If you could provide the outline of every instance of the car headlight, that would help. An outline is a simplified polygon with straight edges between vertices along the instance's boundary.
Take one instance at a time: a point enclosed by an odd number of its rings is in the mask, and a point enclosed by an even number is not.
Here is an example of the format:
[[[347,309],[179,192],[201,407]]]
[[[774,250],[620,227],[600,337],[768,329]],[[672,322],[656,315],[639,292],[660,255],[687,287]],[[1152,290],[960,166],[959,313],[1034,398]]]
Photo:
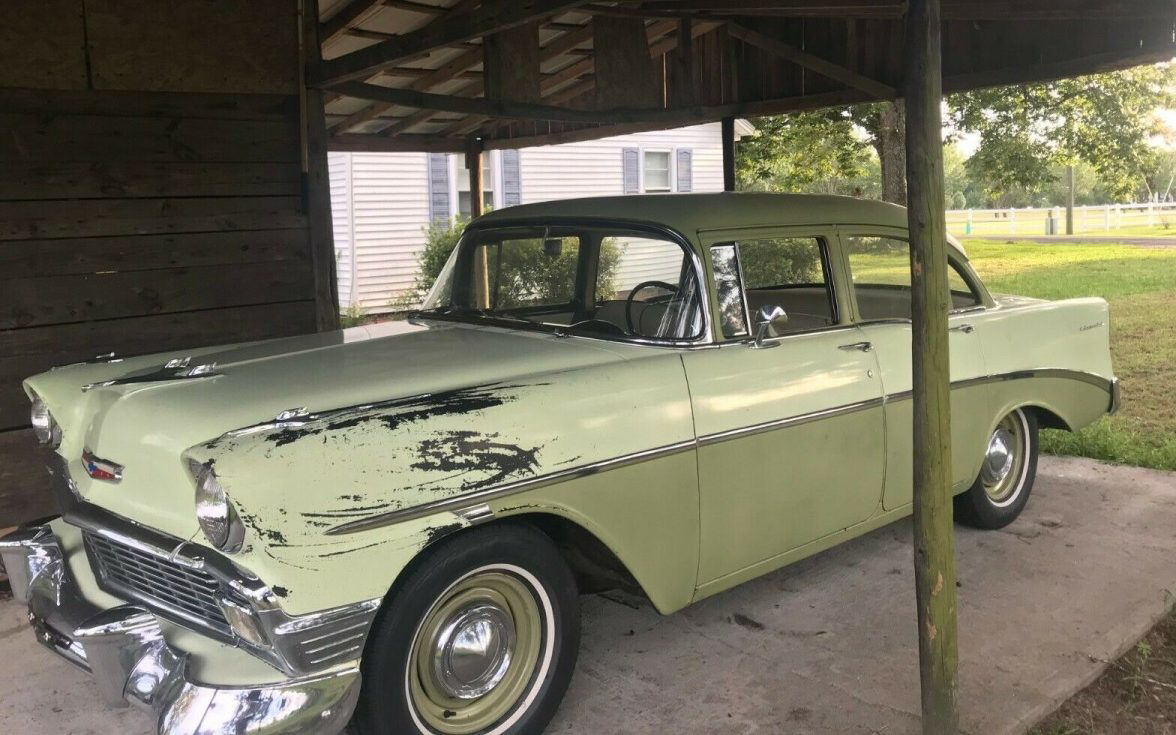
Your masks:
[[[60,445],[62,434],[60,427],[52,416],[46,403],[38,396],[34,396],[31,407],[30,420],[35,436],[41,444],[47,444],[54,448]]]
[[[236,512],[228,498],[224,488],[219,481],[210,463],[201,464],[190,460],[189,466],[196,479],[195,506],[198,522],[207,539],[217,548],[226,551],[235,551],[239,549],[243,540],[244,530]]]

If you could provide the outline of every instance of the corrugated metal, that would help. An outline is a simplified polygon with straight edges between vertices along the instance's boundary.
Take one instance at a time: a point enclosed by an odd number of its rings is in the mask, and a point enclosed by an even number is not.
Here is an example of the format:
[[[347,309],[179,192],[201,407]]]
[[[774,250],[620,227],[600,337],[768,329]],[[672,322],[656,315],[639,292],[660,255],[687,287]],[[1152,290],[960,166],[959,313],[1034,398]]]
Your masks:
[[[415,283],[419,255],[430,214],[430,170],[429,153],[331,153],[331,183],[337,252],[339,256],[340,298],[342,305],[354,302],[373,312],[390,311],[392,302]],[[674,130],[635,134],[594,141],[526,149],[517,152],[521,203],[587,196],[624,194],[623,148],[669,150],[690,149],[692,189],[697,192],[722,191],[722,161],[720,125],[715,123]],[[630,286],[647,279],[677,280],[676,265],[648,257],[647,248],[635,244],[626,254],[619,278]],[[355,255],[355,281],[343,285],[352,247]],[[504,190],[499,196],[496,206],[506,206]],[[680,181],[676,172],[672,172],[671,181]],[[504,175],[512,163],[503,163]]]

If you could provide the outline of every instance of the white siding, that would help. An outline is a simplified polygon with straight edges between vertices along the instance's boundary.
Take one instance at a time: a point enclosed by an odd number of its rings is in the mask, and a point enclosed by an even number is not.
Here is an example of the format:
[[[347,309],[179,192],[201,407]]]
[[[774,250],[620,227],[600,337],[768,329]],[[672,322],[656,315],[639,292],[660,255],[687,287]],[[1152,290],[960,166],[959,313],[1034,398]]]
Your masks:
[[[341,307],[345,308],[352,304],[353,236],[352,207],[352,186],[350,169],[351,153],[329,152],[328,157],[333,229],[339,302]]]
[[[370,312],[388,311],[389,303],[414,284],[429,214],[427,153],[331,153],[330,167],[336,250],[339,257],[339,288],[341,304],[357,303]],[[715,123],[674,130],[643,133],[585,142],[520,150],[521,198],[523,203],[578,197],[623,194],[621,149],[631,147],[673,151],[684,148],[692,149],[693,192],[722,191],[722,161],[720,123]],[[647,279],[676,280],[678,275],[655,263],[640,263],[638,245],[623,262],[619,280],[632,284]],[[354,284],[350,280],[349,259],[354,248]],[[670,181],[678,181],[673,171]]]

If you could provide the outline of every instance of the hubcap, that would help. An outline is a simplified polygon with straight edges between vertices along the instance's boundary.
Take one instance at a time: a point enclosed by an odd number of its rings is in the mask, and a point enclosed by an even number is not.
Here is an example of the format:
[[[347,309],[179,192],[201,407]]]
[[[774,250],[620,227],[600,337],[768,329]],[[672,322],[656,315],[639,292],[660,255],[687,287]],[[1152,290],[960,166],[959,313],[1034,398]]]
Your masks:
[[[457,581],[436,600],[417,629],[406,671],[406,689],[415,717],[424,730],[444,735],[472,735],[476,733],[499,732],[496,728],[507,727],[515,711],[533,689],[540,674],[540,664],[552,641],[548,630],[550,607],[527,573],[516,568],[487,566]]]
[[[1004,480],[1012,469],[1015,459],[1013,446],[1014,438],[1011,432],[1001,426],[995,431],[990,440],[983,469],[985,482],[992,484],[997,484]]]
[[[509,669],[515,644],[515,629],[510,613],[492,604],[478,604],[456,615],[441,631],[435,644],[433,663],[434,673],[445,694],[463,700],[475,699],[487,693],[500,683]]]
[[[979,477],[986,493],[995,505],[1004,506],[1011,504],[1018,494],[1021,487],[1027,458],[1024,419],[1020,412],[1016,411],[1003,419],[990,437]]]

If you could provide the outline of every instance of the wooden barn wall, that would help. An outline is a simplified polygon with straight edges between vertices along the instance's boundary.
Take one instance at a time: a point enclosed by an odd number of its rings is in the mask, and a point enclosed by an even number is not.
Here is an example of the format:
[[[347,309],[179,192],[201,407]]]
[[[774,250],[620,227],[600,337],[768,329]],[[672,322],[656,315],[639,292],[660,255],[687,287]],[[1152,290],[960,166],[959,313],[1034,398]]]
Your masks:
[[[181,3],[152,3],[150,12],[137,0],[17,0],[0,26],[5,62],[0,65],[0,528],[51,511],[28,422],[28,403],[19,381],[51,366],[88,359],[102,353],[136,354],[310,332],[316,329],[315,277],[303,180],[297,0],[187,0]]]

